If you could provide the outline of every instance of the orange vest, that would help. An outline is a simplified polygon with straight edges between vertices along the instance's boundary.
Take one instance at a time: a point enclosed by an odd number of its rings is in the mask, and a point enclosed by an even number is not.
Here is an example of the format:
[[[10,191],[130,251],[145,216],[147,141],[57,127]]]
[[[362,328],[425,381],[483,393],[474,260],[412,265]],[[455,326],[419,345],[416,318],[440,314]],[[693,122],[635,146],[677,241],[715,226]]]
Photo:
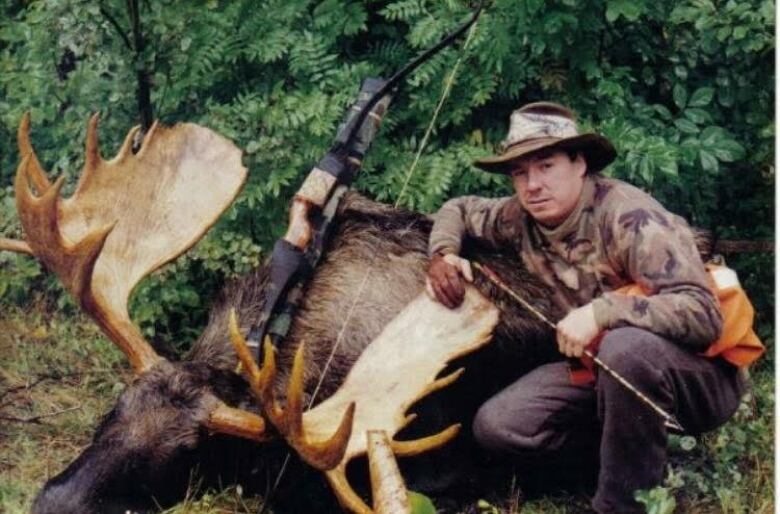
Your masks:
[[[749,365],[759,358],[766,350],[752,328],[755,311],[746,294],[739,283],[736,273],[732,269],[719,265],[707,264],[706,268],[709,273],[711,288],[719,303],[719,307],[723,320],[723,329],[720,338],[711,344],[702,355],[709,357],[719,356],[737,367],[743,367]],[[590,359],[583,358],[584,368],[571,369],[571,381],[575,384],[583,384],[595,380]],[[647,292],[637,284],[630,284],[613,291],[617,293],[634,296],[647,296]],[[600,335],[589,348],[594,350],[601,338]]]

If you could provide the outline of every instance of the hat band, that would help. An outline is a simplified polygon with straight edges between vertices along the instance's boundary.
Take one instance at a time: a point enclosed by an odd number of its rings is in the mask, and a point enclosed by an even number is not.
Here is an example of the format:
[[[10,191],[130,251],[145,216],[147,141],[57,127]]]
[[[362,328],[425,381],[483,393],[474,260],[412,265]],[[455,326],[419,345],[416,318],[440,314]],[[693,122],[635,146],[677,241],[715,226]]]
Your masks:
[[[506,150],[513,145],[526,140],[536,139],[544,137],[551,137],[564,138],[575,137],[579,135],[575,122],[568,118],[554,115],[524,112],[516,112],[511,115],[510,124],[510,131],[503,145]]]

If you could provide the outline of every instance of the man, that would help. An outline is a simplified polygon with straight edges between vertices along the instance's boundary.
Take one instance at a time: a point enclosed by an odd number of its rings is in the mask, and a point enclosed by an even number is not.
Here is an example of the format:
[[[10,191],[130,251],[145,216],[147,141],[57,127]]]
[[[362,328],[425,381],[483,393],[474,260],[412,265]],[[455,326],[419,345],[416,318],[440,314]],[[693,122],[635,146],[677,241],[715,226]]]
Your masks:
[[[428,291],[443,304],[454,309],[463,300],[463,279],[471,280],[470,263],[458,256],[464,236],[491,246],[513,248],[524,265],[552,288],[554,302],[564,316],[557,324],[557,345],[566,357],[581,357],[585,348],[603,332],[597,355],[665,410],[674,414],[689,434],[711,430],[726,421],[737,407],[743,389],[736,368],[721,358],[708,358],[701,355],[720,335],[722,319],[691,232],[685,221],[665,210],[657,201],[637,188],[599,174],[616,156],[612,143],[598,133],[579,134],[573,113],[558,104],[543,102],[526,105],[512,114],[503,153],[474,163],[485,171],[510,175],[515,191],[514,196],[497,199],[466,197],[449,200],[437,214],[428,245],[432,260],[428,273]],[[662,419],[607,373],[597,372],[595,384],[573,384],[566,361],[540,366],[494,396],[481,407],[472,426],[476,441],[486,449],[518,457],[556,455],[579,446],[591,419],[600,426],[598,485],[591,506],[599,513],[643,512],[634,498],[634,490],[652,488],[664,479],[667,430]],[[630,296],[614,291],[631,283],[640,286],[647,296]]]

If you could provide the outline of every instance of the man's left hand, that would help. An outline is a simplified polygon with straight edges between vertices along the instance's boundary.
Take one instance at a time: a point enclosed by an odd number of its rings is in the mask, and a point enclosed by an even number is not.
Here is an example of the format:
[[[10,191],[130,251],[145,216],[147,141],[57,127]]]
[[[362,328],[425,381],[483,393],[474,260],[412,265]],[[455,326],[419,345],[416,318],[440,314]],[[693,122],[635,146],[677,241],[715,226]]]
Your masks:
[[[596,338],[601,331],[597,324],[593,308],[591,302],[570,312],[561,320],[557,324],[557,340],[560,352],[564,354],[568,357],[581,357],[584,350],[592,340]]]

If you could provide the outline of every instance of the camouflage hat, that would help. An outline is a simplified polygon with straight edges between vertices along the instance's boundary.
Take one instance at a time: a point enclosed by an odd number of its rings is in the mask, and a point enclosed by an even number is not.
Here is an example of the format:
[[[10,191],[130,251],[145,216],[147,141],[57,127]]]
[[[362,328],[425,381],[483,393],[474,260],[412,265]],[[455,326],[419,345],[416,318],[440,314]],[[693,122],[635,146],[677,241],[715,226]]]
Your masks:
[[[474,165],[486,171],[496,173],[506,173],[510,171],[512,161],[545,148],[554,148],[564,150],[573,150],[582,152],[588,165],[588,172],[598,172],[612,162],[616,156],[616,152],[611,142],[604,136],[594,133],[579,134],[574,114],[568,109],[558,104],[549,102],[536,102],[524,106],[514,111],[511,116],[509,132],[503,144],[503,152],[499,155],[476,160]]]

